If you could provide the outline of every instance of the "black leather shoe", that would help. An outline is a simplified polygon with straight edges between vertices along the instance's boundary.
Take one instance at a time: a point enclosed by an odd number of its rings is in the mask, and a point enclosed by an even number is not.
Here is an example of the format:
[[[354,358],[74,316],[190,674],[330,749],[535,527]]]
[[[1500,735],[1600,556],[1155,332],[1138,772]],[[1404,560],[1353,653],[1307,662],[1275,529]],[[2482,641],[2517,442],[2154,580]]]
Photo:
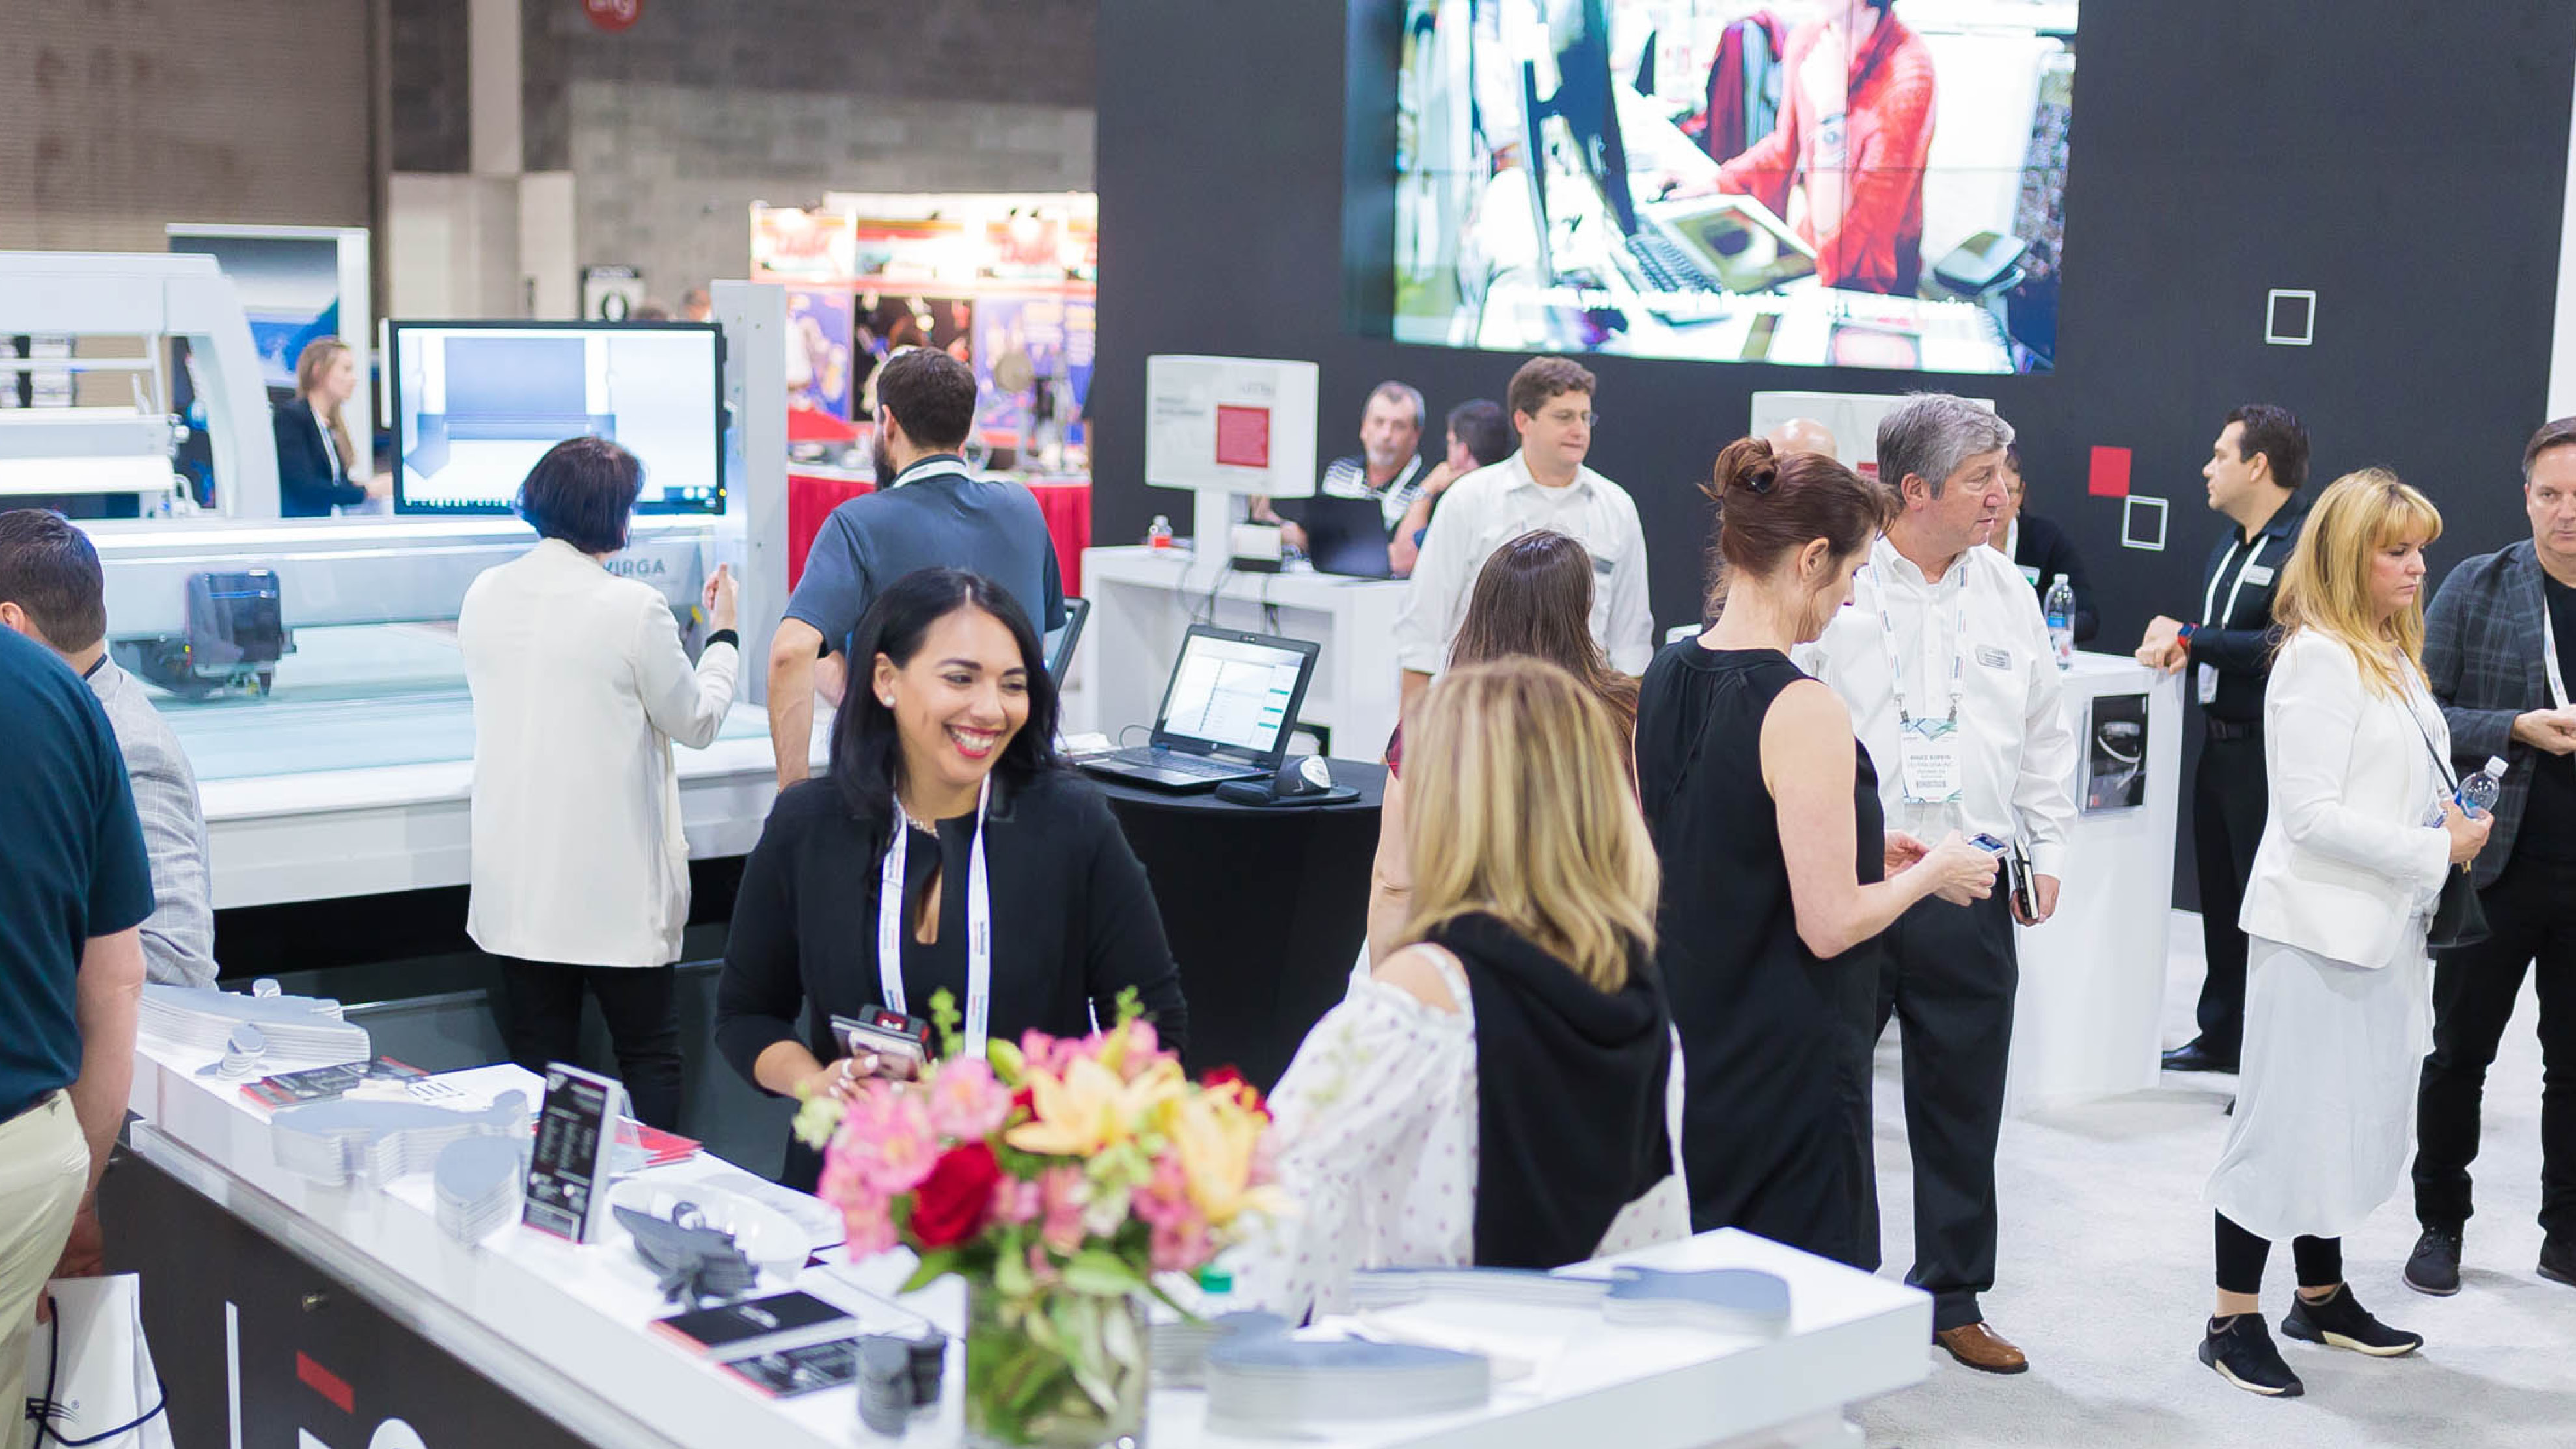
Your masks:
[[[2162,1053],[2162,1069],[2167,1071],[2224,1073],[2233,1075],[2238,1071],[2238,1053],[2233,1050],[2222,1051],[2214,1047],[2203,1037]]]
[[[2554,1235],[2545,1239],[2536,1270],[2541,1277],[2565,1285],[2576,1286],[2576,1236]]]
[[[2461,1229],[2426,1226],[2404,1269],[2403,1280],[2410,1289],[2431,1296],[2451,1296],[2459,1291],[2463,1235]]]

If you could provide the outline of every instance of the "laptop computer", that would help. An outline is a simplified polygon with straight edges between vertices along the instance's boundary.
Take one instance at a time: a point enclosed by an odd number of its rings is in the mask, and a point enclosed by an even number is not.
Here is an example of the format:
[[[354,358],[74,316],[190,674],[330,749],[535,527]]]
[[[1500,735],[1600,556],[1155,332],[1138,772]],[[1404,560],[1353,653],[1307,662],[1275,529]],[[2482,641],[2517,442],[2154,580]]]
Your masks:
[[[1306,535],[1305,550],[1316,572],[1362,578],[1390,578],[1392,572],[1383,507],[1377,499],[1318,495],[1301,501],[1302,525]]]
[[[1186,633],[1148,744],[1084,758],[1078,762],[1086,771],[1125,782],[1176,791],[1210,790],[1226,780],[1259,778],[1275,773],[1284,756],[1321,647],[1313,642],[1194,624]]]
[[[1044,665],[1050,677],[1059,685],[1063,683],[1090,610],[1090,601],[1079,597],[1069,597],[1064,600],[1066,615],[1064,623],[1058,628],[1044,634],[1042,641]]]

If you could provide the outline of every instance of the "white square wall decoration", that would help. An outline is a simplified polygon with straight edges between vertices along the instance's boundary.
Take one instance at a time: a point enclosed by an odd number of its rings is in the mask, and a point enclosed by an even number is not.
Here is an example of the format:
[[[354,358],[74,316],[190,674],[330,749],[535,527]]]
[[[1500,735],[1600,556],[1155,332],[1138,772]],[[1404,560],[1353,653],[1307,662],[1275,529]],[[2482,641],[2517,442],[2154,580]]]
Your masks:
[[[2308,346],[2313,344],[2317,296],[2315,290],[2274,288],[2267,293],[2265,342],[2275,345]]]

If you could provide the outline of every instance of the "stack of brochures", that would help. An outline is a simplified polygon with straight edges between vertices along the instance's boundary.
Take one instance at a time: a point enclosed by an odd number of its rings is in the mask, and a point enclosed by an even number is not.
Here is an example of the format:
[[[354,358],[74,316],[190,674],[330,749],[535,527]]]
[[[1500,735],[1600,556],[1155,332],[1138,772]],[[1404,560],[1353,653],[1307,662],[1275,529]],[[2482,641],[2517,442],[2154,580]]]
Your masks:
[[[1477,1355],[1406,1344],[1359,1341],[1309,1341],[1283,1336],[1243,1335],[1215,1344],[1207,1353],[1208,1426],[1224,1432],[1264,1434],[1293,1433],[1303,1426],[1475,1409],[1485,1404],[1492,1390],[1489,1361]]]
[[[279,995],[261,998],[217,989],[148,984],[143,989],[138,1021],[140,1033],[166,1043],[209,1051],[223,1051],[234,1027],[243,1024],[255,1025],[264,1036],[270,1058],[314,1062],[360,1061],[371,1055],[367,1030],[341,1020],[339,1002],[325,999]]]
[[[460,1243],[476,1244],[519,1218],[521,1185],[527,1170],[526,1139],[506,1136],[470,1136],[451,1141],[438,1151],[434,1169],[435,1209],[439,1226]]]
[[[530,1113],[526,1097],[515,1090],[498,1093],[490,1108],[476,1112],[456,1111],[422,1102],[346,1099],[295,1106],[278,1111],[271,1120],[271,1143],[278,1166],[327,1185],[361,1181],[378,1187],[404,1175],[432,1170],[447,1145],[467,1137],[491,1136],[509,1139],[514,1148],[529,1135]]]

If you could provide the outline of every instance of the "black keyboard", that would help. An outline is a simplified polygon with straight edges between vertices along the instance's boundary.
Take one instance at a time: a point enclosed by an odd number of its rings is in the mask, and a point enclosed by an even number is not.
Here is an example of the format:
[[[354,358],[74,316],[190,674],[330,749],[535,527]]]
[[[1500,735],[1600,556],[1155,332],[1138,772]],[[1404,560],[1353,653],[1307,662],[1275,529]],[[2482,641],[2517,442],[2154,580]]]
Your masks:
[[[1626,250],[1648,290],[1717,292],[1721,289],[1684,250],[1660,234],[1648,230],[1625,237]]]
[[[1104,758],[1137,767],[1162,770],[1205,779],[1219,780],[1243,776],[1248,768],[1241,763],[1201,756],[1182,751],[1149,747],[1120,748]]]

